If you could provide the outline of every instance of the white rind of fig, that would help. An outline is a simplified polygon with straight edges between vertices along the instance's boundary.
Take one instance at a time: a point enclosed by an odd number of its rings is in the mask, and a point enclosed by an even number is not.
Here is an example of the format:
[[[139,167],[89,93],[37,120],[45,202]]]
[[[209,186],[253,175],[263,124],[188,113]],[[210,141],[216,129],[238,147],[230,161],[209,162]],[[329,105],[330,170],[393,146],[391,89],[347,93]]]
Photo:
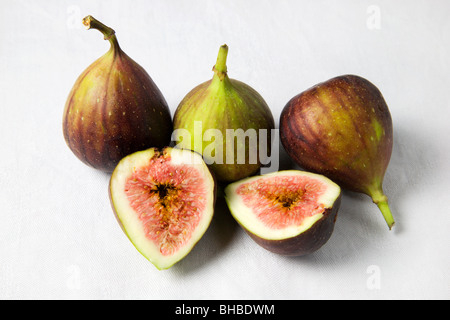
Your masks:
[[[165,147],[162,151],[154,148],[134,153],[122,159],[112,173],[109,189],[111,203],[118,221],[126,235],[140,253],[160,270],[167,269],[185,257],[202,237],[208,228],[213,217],[216,191],[214,178],[200,155],[189,150]],[[197,212],[200,216],[198,222],[192,230],[181,230],[181,235],[185,232],[189,235],[185,243],[181,245],[172,254],[163,254],[161,243],[149,239],[147,227],[151,227],[142,222],[146,214],[152,215],[157,220],[158,211],[152,207],[148,208],[148,214],[143,211],[139,213],[131,206],[130,201],[134,195],[127,195],[126,190],[131,177],[140,169],[149,166],[150,159],[156,159],[162,163],[169,162],[171,168],[187,168],[192,171],[189,181],[180,180],[179,184],[173,184],[180,189],[180,197],[175,201],[181,201],[187,199],[196,199],[206,204],[201,212]],[[184,188],[196,187],[191,183],[199,180],[203,182],[203,191],[198,193],[189,191],[189,194],[183,194]],[[168,173],[175,180],[180,177],[182,170],[175,169]],[[158,177],[146,176],[145,179],[156,182],[149,184],[149,188],[157,183]],[[194,204],[190,207],[191,211],[196,210]],[[180,217],[184,210],[178,210]],[[175,227],[169,224],[168,229]],[[180,203],[176,205],[185,208]],[[185,224],[189,225],[190,221]]]
[[[284,255],[304,255],[316,251],[328,241],[333,231],[341,198],[341,188],[334,182],[322,175],[296,170],[286,170],[259,176],[255,176],[232,183],[225,188],[225,198],[231,213],[235,219],[252,238],[259,244],[270,251]],[[244,195],[238,191],[247,188]],[[310,202],[307,206],[304,205],[306,200]],[[285,217],[290,214],[298,217]],[[299,209],[300,206],[305,206],[304,210]],[[298,195],[298,198],[293,199],[293,195]],[[254,207],[258,205],[258,213]],[[285,182],[277,186],[280,181]],[[315,198],[312,202],[311,197]]]

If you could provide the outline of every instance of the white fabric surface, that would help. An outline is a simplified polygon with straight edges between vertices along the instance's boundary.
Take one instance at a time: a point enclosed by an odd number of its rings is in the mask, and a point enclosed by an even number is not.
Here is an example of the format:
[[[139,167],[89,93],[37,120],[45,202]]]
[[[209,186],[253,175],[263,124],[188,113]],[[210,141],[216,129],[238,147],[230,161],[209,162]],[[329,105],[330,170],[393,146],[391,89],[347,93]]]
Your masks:
[[[0,159],[0,299],[11,299],[374,299],[450,299],[449,255],[450,221],[450,140],[450,80],[450,2],[445,0],[425,1],[352,1],[238,0],[218,1],[196,0],[180,1],[0,1],[0,141],[2,153]],[[229,45],[228,66],[229,75],[254,87],[268,101],[277,123],[282,109],[290,98],[317,83],[338,75],[352,73],[368,78],[381,90],[390,108],[394,125],[394,150],[384,185],[397,225],[390,233],[380,213],[367,196],[345,192],[332,238],[321,250],[307,257],[289,258],[269,253],[254,243],[234,222],[221,199],[213,222],[204,237],[187,257],[169,270],[159,271],[139,254],[123,233],[112,214],[107,191],[109,176],[85,166],[73,155],[64,142],[61,126],[63,108],[68,94],[78,75],[110,46],[96,30],[85,31],[80,19],[89,14],[115,29],[122,48],[148,71],[163,93],[173,113],[184,95],[196,85],[211,78],[219,46],[225,43]],[[290,167],[290,160],[282,152],[281,168]]]

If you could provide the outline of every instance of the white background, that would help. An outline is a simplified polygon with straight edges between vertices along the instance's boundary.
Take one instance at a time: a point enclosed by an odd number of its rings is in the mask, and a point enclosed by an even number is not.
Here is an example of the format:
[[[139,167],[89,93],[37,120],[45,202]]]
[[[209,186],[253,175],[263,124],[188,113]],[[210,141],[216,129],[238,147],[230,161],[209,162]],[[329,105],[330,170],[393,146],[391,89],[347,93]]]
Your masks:
[[[256,0],[234,1],[54,1],[1,1],[0,9],[0,298],[5,299],[315,299],[450,299],[449,255],[450,223],[449,125],[450,115],[450,1],[420,1],[270,1]],[[225,43],[229,45],[228,68],[230,77],[246,82],[263,96],[271,108],[277,124],[281,110],[290,98],[317,83],[339,75],[351,73],[366,77],[381,90],[390,108],[394,125],[394,148],[384,185],[397,225],[389,231],[378,209],[366,195],[345,192],[334,232],[329,242],[319,251],[309,256],[297,258],[277,256],[257,246],[234,222],[221,199],[212,224],[203,238],[188,256],[169,270],[159,271],[136,251],[117,224],[110,206],[107,189],[109,176],[83,165],[69,150],[63,138],[61,124],[65,100],[78,75],[92,62],[108,50],[109,45],[96,30],[85,31],[80,20],[89,13],[113,28],[124,51],[145,68],[162,91],[173,113],[184,95],[198,84],[211,78],[219,46]],[[291,167],[288,157],[282,153],[281,168]]]

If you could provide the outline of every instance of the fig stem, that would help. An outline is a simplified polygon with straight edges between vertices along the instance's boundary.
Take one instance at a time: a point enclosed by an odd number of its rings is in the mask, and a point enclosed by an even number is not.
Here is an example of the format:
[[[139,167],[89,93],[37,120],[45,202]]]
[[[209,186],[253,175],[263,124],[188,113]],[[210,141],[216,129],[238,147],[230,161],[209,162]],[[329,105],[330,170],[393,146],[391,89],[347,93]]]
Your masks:
[[[83,18],[82,22],[86,27],[88,30],[91,29],[96,29],[100,31],[104,36],[104,40],[109,40],[111,44],[111,47],[115,49],[119,49],[119,45],[117,39],[115,35],[115,31],[111,28],[105,25],[90,15],[89,15],[84,18]]]
[[[221,81],[227,74],[227,69],[226,62],[228,51],[228,46],[225,44],[220,47],[216,63],[214,67],[213,66],[213,70],[218,77],[219,77]]]
[[[388,204],[388,200],[386,196],[381,189],[382,188],[379,188],[371,194],[372,199],[373,201],[378,207],[382,213],[385,220],[390,230],[391,230],[395,223],[392,213]]]
[[[391,211],[387,202],[383,201],[382,202],[378,202],[377,205],[382,213],[389,228],[391,230],[395,223]]]

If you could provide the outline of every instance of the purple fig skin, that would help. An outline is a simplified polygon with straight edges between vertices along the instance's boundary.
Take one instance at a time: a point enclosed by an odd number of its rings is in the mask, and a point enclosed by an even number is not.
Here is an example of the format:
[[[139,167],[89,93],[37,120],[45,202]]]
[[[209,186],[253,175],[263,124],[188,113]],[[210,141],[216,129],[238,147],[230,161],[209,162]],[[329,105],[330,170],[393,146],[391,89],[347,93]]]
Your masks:
[[[90,16],[82,20],[86,27],[100,30],[111,43],[111,48],[107,53],[92,64],[79,76],[68,97],[63,114],[63,132],[66,143],[76,156],[87,165],[106,172],[112,172],[119,161],[125,156],[134,152],[152,147],[160,148],[169,144],[173,127],[169,107],[161,92],[145,70],[121,50],[113,30],[105,26]]]
[[[289,156],[300,166],[306,170],[322,174],[339,184],[342,188],[370,195],[382,212],[389,227],[393,227],[394,221],[382,189],[382,182],[391,157],[393,142],[393,129],[391,116],[387,105],[379,89],[366,79],[353,75],[345,75],[330,79],[311,88],[292,98],[285,106],[280,117],[280,139]]]
[[[324,210],[323,217],[316,222],[309,229],[294,237],[281,240],[272,240],[264,239],[250,232],[244,227],[243,228],[246,232],[254,241],[267,250],[280,255],[289,256],[302,256],[310,254],[320,249],[330,238],[333,232],[337,216],[341,201],[341,193],[333,205],[333,207]]]

